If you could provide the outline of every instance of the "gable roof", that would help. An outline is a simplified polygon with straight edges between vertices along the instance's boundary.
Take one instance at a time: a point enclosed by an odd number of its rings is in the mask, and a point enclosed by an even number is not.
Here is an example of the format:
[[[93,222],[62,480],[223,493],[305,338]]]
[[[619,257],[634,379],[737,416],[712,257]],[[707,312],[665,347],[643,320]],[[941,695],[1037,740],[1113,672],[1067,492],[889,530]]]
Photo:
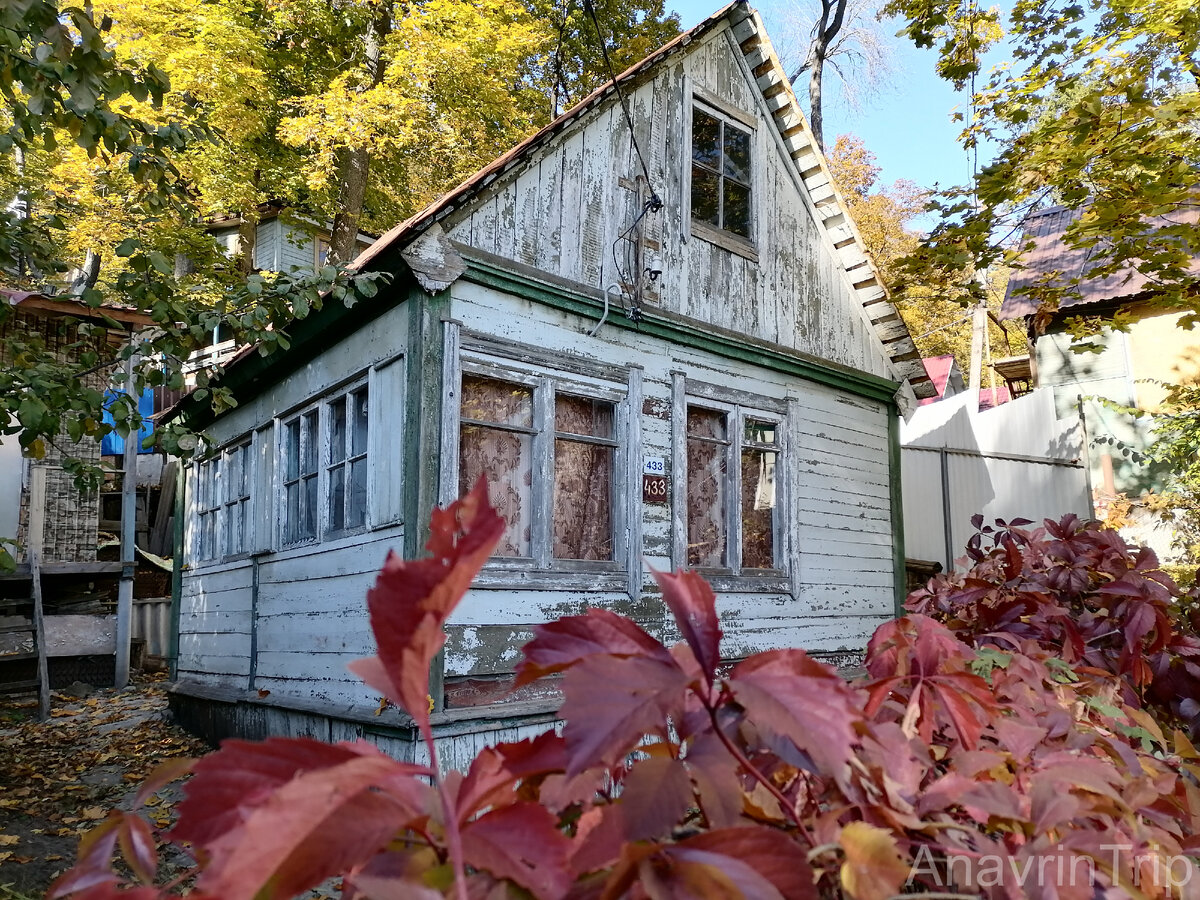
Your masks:
[[[356,258],[352,267],[361,270],[393,251],[401,250],[433,224],[460,209],[505,174],[520,166],[532,153],[615,93],[617,85],[634,81],[663,60],[679,52],[727,21],[789,154],[806,189],[819,223],[824,227],[875,332],[896,372],[920,398],[935,396],[935,389],[925,370],[920,355],[883,282],[881,276],[849,214],[847,206],[833,184],[827,162],[817,145],[784,70],[768,39],[760,16],[745,0],[736,0],[617,76],[530,137],[388,232]]]
[[[1023,290],[1052,275],[1058,284],[1067,284],[1078,279],[1074,292],[1061,300],[1059,308],[1064,309],[1129,299],[1153,289],[1151,282],[1131,261],[1119,271],[1103,278],[1083,278],[1088,270],[1100,262],[1108,249],[1102,240],[1091,247],[1072,247],[1064,239],[1065,233],[1087,208],[1071,209],[1061,205],[1031,214],[1025,219],[1023,240],[1033,240],[1033,248],[1022,256],[1022,268],[1013,270],[999,316],[1003,320],[1037,314],[1038,302]],[[1159,219],[1163,224],[1200,224],[1200,206]],[[1200,258],[1190,268],[1200,275]]]

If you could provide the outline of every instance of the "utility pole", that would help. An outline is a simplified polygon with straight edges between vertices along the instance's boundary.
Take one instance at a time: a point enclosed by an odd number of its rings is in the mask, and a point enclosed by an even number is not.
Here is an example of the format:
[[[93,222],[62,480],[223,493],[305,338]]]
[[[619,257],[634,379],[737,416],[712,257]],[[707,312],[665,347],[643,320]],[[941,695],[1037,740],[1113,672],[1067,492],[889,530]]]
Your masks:
[[[974,307],[972,317],[972,334],[970,364],[969,381],[968,389],[969,393],[968,408],[978,413],[980,392],[982,385],[982,363],[985,333],[987,328],[987,308],[982,302]]]

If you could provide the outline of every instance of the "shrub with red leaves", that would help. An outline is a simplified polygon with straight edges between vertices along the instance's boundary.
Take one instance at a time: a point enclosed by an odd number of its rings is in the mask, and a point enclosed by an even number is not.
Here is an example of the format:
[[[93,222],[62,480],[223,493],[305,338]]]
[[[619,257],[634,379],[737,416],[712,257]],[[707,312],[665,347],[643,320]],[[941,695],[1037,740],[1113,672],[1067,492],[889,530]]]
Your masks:
[[[427,705],[429,662],[445,640],[442,628],[504,529],[481,487],[434,518],[429,558],[409,563],[390,557],[367,600],[380,653],[353,666],[368,683],[408,710],[426,740],[431,767],[394,762],[366,743],[329,745],[306,739],[231,741],[192,766],[178,822],[165,839],[187,846],[197,862],[190,898],[287,898],[340,874],[346,900],[406,898],[766,898],[886,900],[895,896],[1090,899],[1195,896],[1200,886],[1194,854],[1200,851],[1200,755],[1174,722],[1195,704],[1194,639],[1176,629],[1171,604],[1178,592],[1145,551],[1133,551],[1110,532],[1069,519],[1029,532],[1017,524],[982,530],[970,546],[971,570],[936,580],[909,600],[914,614],[880,627],[869,644],[866,677],[853,684],[800,650],[771,650],[720,668],[720,629],[711,588],[695,573],[655,574],[683,640],[668,649],[630,620],[597,608],[541,626],[526,647],[518,683],[561,673],[563,733],[485,749],[465,773],[440,773]],[[155,835],[137,814],[114,812],[81,845],[79,862],[53,888],[51,897],[152,899],[177,895],[182,883],[157,884]],[[122,886],[112,866],[118,852],[138,881]],[[181,772],[176,767],[147,784],[143,797]]]

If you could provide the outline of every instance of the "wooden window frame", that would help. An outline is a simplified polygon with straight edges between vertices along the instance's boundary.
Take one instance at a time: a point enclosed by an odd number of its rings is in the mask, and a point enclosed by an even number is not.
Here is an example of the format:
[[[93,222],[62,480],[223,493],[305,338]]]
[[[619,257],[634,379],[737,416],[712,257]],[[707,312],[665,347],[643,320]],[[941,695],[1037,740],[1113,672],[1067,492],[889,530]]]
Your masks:
[[[325,538],[336,538],[368,531],[371,526],[371,476],[371,396],[368,377],[364,375],[326,396],[321,402],[321,432],[318,491],[318,504],[321,515],[319,533]],[[343,496],[343,522],[347,521],[351,495],[349,475],[352,462],[363,461],[367,470],[366,493],[362,523],[352,526],[332,527],[329,513],[332,496],[331,488],[333,470],[340,468],[345,469],[345,490]],[[352,454],[352,424],[348,411],[347,416],[345,440],[345,455],[334,463],[332,456],[332,406],[340,400],[346,402],[346,410],[350,409],[349,398],[364,392],[368,404],[367,432],[362,453]]]
[[[685,226],[685,238],[694,236],[754,261],[758,260],[757,244],[758,228],[758,197],[760,193],[757,175],[760,164],[756,138],[757,124],[751,116],[693,85],[684,95],[689,101],[686,112],[686,129],[687,139],[683,155],[683,172],[686,189],[683,193],[686,205]],[[691,204],[692,184],[694,113],[697,109],[719,121],[723,127],[730,126],[747,134],[750,142],[750,173],[745,185],[749,192],[749,236],[745,237],[693,217]],[[722,171],[718,171],[718,194],[723,207],[723,192],[720,187],[726,177]]]
[[[459,478],[458,436],[463,423],[490,427],[494,424],[461,417],[461,386],[463,374],[527,386],[533,391],[533,428],[514,429],[532,434],[532,469],[531,558],[495,557],[489,560],[473,585],[478,588],[564,589],[640,593],[640,556],[629,549],[641,532],[631,523],[632,511],[641,511],[632,494],[635,480],[631,474],[631,459],[640,458],[640,432],[631,426],[631,407],[640,395],[641,369],[618,371],[628,376],[626,382],[596,378],[560,368],[523,364],[512,360],[462,350],[448,376],[448,396],[453,399],[445,404],[446,435],[453,434],[452,451],[444,454],[441,493],[443,503],[457,495]],[[565,439],[599,443],[613,448],[613,463],[611,509],[613,549],[612,560],[566,560],[553,558],[553,522],[554,444],[559,435],[554,426],[554,400],[556,393],[599,399],[613,404],[613,436],[611,440],[564,434]]]
[[[223,535],[220,522],[223,506],[221,494],[220,470],[222,462],[222,455],[218,453],[196,463],[194,474],[196,514],[192,545],[194,565],[220,561],[221,555],[218,551],[223,540]]]
[[[687,505],[688,499],[687,442],[687,413],[690,407],[720,412],[726,415],[727,440],[723,442],[725,449],[725,488],[728,499],[725,516],[727,566],[696,567],[717,591],[739,591],[792,593],[793,586],[789,568],[794,564],[789,557],[788,485],[787,468],[790,462],[787,403],[744,392],[694,383],[677,372],[674,376],[672,426],[673,442],[672,477],[675,485],[672,513],[672,561],[675,568],[693,568],[688,561]],[[777,424],[776,497],[773,522],[774,534],[773,547],[774,567],[767,569],[743,567],[741,456],[743,447],[760,447],[744,438],[746,420],[770,422]]]
[[[322,509],[324,494],[322,487],[322,470],[323,456],[321,452],[322,426],[321,401],[314,401],[277,420],[278,448],[277,463],[280,510],[279,546],[284,549],[318,543],[323,533]],[[306,479],[315,477],[317,481],[313,528],[313,532],[294,539],[290,537],[291,525],[288,508],[287,489],[291,484],[299,484],[301,493]],[[289,478],[288,459],[287,453],[290,427],[293,423],[300,423],[298,434],[297,460],[298,470],[295,478]],[[316,440],[318,444],[314,472],[310,475],[305,473],[303,466],[308,441]],[[310,416],[316,417],[313,433],[306,442],[303,420]]]
[[[221,541],[224,551],[221,558],[228,560],[244,557],[251,552],[253,541],[250,536],[254,527],[253,492],[253,444],[252,435],[247,434],[226,445],[220,453],[222,461],[221,471],[224,487],[222,491],[222,513],[220,521],[224,528],[224,534]],[[242,492],[234,496],[232,483],[226,477],[230,471],[229,463],[232,457],[241,454]],[[240,518],[244,522],[237,547],[232,549],[228,543],[232,532],[232,521],[244,509],[245,513]]]

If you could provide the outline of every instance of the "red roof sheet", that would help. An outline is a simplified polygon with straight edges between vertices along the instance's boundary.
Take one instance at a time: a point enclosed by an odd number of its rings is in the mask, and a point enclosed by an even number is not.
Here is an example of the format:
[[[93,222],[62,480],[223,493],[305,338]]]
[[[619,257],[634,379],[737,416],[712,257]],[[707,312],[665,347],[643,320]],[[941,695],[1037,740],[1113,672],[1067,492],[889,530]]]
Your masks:
[[[1062,239],[1066,230],[1084,211],[1058,206],[1031,215],[1026,219],[1024,237],[1034,241],[1034,247],[1022,258],[1024,268],[1014,269],[1000,313],[1001,320],[1033,315],[1037,310],[1037,303],[1029,295],[1018,292],[1050,274],[1058,273],[1060,284],[1080,278],[1075,295],[1063,298],[1059,308],[1067,308],[1133,297],[1151,286],[1149,280],[1130,263],[1120,271],[1104,278],[1083,279],[1084,274],[1102,259],[1108,248],[1102,240],[1090,248],[1071,247]],[[1200,206],[1164,216],[1155,218],[1153,222],[1164,224],[1200,224]],[[1192,271],[1200,275],[1200,259],[1193,261]]]

